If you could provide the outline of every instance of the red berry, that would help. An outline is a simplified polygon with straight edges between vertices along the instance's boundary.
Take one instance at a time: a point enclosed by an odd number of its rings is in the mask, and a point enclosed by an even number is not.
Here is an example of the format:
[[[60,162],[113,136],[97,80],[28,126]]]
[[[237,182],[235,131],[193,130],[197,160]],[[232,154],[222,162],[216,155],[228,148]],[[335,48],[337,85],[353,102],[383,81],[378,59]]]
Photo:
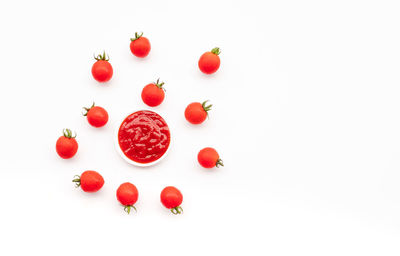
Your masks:
[[[220,54],[220,49],[217,47],[208,52],[207,52],[202,55],[201,56],[198,62],[198,65],[201,71],[206,74],[211,74],[217,71],[220,65],[220,59],[218,55]]]
[[[135,185],[131,184],[133,183],[126,182],[126,183],[121,184],[117,190],[116,195],[119,202],[124,206],[124,210],[129,214],[132,207],[136,212],[136,208],[134,206],[138,199],[138,191]]]
[[[195,124],[199,124],[203,122],[204,122],[208,115],[208,111],[210,111],[212,106],[213,105],[206,105],[207,101],[206,101],[202,103],[202,104],[198,102],[195,102],[188,105],[185,110],[185,117],[190,123]]]
[[[176,215],[177,214],[181,214],[183,211],[180,205],[182,204],[183,198],[182,193],[176,188],[172,186],[166,186],[162,191],[160,195],[161,202],[166,208],[171,209],[171,212]]]
[[[143,88],[141,96],[144,103],[151,107],[154,107],[160,105],[163,101],[165,96],[164,87],[163,89],[164,82],[160,83],[158,78],[157,82],[153,83],[147,85]]]
[[[89,123],[91,125],[95,127],[101,127],[105,125],[108,121],[108,115],[107,111],[103,108],[99,106],[95,106],[95,104],[94,102],[90,108],[84,108],[86,112],[82,115],[86,116]]]
[[[211,168],[216,167],[223,166],[223,162],[219,157],[219,155],[215,149],[210,147],[208,147],[199,151],[198,156],[198,161],[202,167],[203,166],[205,168]]]
[[[149,53],[151,49],[151,46],[149,40],[145,37],[141,36],[143,35],[143,33],[139,34],[136,32],[135,34],[135,38],[131,38],[130,49],[133,54],[137,57],[143,58],[147,56]]]
[[[56,143],[56,150],[58,154],[61,158],[68,159],[73,157],[76,153],[78,149],[78,144],[75,138],[77,136],[72,136],[72,132],[68,129],[64,129],[63,132],[63,136],[59,137]]]
[[[96,192],[101,189],[104,184],[104,180],[102,176],[97,172],[95,171],[89,170],[82,173],[81,176],[76,175],[75,177],[77,177],[72,181],[75,182],[77,187],[81,187],[83,191],[88,192]]]
[[[102,56],[100,53],[97,57],[95,57],[96,62],[93,64],[92,69],[92,74],[95,80],[99,82],[105,82],[109,81],[112,77],[113,73],[113,69],[111,64],[109,62],[109,58],[106,58],[105,51]]]

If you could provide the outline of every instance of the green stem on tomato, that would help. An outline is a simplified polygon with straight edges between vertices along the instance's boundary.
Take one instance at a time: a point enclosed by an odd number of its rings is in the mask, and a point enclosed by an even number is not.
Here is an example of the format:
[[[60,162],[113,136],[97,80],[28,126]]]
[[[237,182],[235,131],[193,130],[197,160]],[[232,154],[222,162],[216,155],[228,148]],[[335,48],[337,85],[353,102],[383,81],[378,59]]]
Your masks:
[[[184,213],[183,212],[183,210],[181,206],[177,206],[177,207],[171,209],[171,212],[175,215]]]
[[[130,214],[131,210],[132,207],[137,213],[137,211],[136,207],[132,205],[127,205],[129,206],[124,206],[124,211],[128,213],[126,214]]]
[[[93,102],[92,106],[88,108],[84,107],[83,108],[86,112],[81,114],[83,114],[83,116],[87,116],[88,113],[90,109],[91,109],[95,106],[95,102]]]
[[[159,77],[156,82],[154,84],[159,88],[165,90],[163,87],[163,85],[166,83],[158,81],[161,79]]]
[[[77,135],[76,131],[75,134],[76,135],[72,136],[72,131],[69,129],[63,129],[63,136],[67,138],[75,138]]]
[[[209,100],[207,100],[203,102],[202,105],[203,108],[207,113],[208,116],[208,111],[210,111],[213,105],[212,104],[208,105],[206,105]]]
[[[216,167],[219,168],[219,166],[224,166],[222,159],[218,159],[216,163]]]
[[[214,54],[218,55],[222,52],[221,51],[219,47],[216,47],[214,48],[210,51]]]
[[[106,54],[104,50],[103,52],[103,55],[99,54],[98,53],[97,58],[94,54],[94,59],[98,61],[102,60],[107,61],[109,61],[109,57],[108,54],[106,58]]]
[[[138,39],[143,36],[143,32],[140,33],[140,34],[137,32],[135,32],[135,38],[131,38],[131,41],[134,41]]]
[[[71,181],[75,183],[75,186],[76,188],[80,186],[81,184],[81,180],[79,175],[75,175],[73,180]]]

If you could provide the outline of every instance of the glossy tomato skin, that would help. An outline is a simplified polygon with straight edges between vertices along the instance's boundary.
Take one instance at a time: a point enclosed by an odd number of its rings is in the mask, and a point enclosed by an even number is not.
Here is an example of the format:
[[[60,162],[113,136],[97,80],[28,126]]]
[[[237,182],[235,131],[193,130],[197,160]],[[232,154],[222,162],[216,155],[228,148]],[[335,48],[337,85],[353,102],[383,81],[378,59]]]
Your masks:
[[[138,198],[138,191],[135,185],[131,184],[133,183],[126,182],[126,183],[121,184],[117,190],[116,195],[118,200],[122,205],[127,206],[131,206],[135,204],[137,202]]]
[[[211,52],[205,52],[207,53],[202,54],[198,62],[199,69],[204,73],[206,74],[210,74],[214,73],[219,69],[220,65],[220,58],[218,55]]]
[[[80,177],[80,186],[84,192],[96,192],[101,189],[104,184],[104,180],[102,176],[97,172],[95,171],[90,170],[83,172]]]
[[[165,93],[163,89],[164,88],[159,88],[156,84],[152,83],[145,86],[142,91],[141,97],[144,103],[151,107],[154,107],[160,105],[163,101],[165,97]]]
[[[198,156],[198,160],[199,164],[205,168],[211,168],[216,167],[219,159],[219,155],[215,149],[210,147],[208,147],[199,151]]]
[[[64,159],[68,159],[73,157],[77,152],[78,148],[78,144],[75,138],[68,138],[64,136],[60,136],[56,143],[56,150],[59,156]]]
[[[92,67],[92,74],[95,80],[99,82],[105,82],[109,81],[112,77],[113,73],[113,69],[111,64],[106,60],[99,60],[95,62]]]
[[[183,200],[183,196],[181,192],[175,187],[171,186],[166,186],[162,191],[160,196],[161,202],[166,208],[170,209],[175,208],[180,206]]]
[[[87,114],[86,114],[89,124],[95,127],[101,127],[105,125],[108,121],[109,117],[107,111],[103,108],[99,106],[94,106],[88,110]]]
[[[193,124],[199,124],[205,121],[207,117],[207,111],[205,111],[202,104],[198,102],[195,102],[188,105],[185,110],[185,117],[187,120],[188,121]]]
[[[130,42],[130,49],[133,54],[137,57],[142,58],[146,57],[149,53],[151,49],[150,41],[145,37],[142,36]]]

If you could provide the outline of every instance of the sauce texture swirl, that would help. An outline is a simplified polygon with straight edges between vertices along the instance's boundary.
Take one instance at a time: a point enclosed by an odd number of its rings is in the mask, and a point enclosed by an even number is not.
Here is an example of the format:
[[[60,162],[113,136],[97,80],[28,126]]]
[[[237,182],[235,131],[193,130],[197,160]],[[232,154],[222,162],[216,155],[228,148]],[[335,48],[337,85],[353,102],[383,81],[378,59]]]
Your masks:
[[[125,156],[133,161],[140,163],[150,163],[155,161],[162,157],[166,152],[170,144],[170,131],[168,126],[163,118],[155,112],[145,110],[143,111],[138,111],[131,114],[125,118],[120,127],[118,133],[118,141],[121,149]]]

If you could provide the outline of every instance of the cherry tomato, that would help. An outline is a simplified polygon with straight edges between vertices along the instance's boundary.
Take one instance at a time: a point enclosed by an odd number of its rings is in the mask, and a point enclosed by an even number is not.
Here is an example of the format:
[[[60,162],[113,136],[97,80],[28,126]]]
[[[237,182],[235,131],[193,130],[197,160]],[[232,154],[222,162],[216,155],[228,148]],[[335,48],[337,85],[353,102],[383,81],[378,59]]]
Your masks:
[[[95,106],[95,103],[93,103],[91,107],[87,108],[83,107],[86,112],[82,115],[86,116],[89,123],[91,125],[95,127],[101,127],[105,125],[108,121],[108,115],[107,111],[103,108],[99,106]]]
[[[143,58],[146,57],[149,53],[151,49],[151,46],[149,40],[145,37],[143,37],[143,33],[140,34],[136,32],[135,34],[135,38],[131,38],[130,49],[133,54],[137,57]]]
[[[154,107],[159,105],[163,102],[165,95],[163,86],[164,82],[160,83],[158,78],[157,82],[148,84],[143,88],[141,96],[144,103],[151,107]]]
[[[203,102],[204,103],[195,102],[188,105],[185,110],[185,117],[190,123],[195,124],[199,124],[203,122],[204,122],[208,115],[208,111],[210,111],[212,106],[213,105],[206,105],[207,101]]]
[[[183,200],[183,197],[181,192],[176,188],[172,186],[166,186],[162,191],[160,196],[161,202],[168,210],[169,208],[174,215],[183,213],[183,210],[181,206],[180,206]]]
[[[63,132],[63,136],[59,137],[59,138],[56,143],[56,150],[58,154],[61,158],[68,159],[73,157],[76,153],[78,149],[78,144],[75,138],[76,138],[76,132],[74,137],[73,135],[72,137],[72,133],[70,129],[64,129]]]
[[[198,62],[198,65],[201,71],[206,74],[211,74],[217,71],[220,65],[220,58],[218,55],[220,54],[220,50],[217,46],[216,48],[214,48],[209,52],[202,54]]]
[[[72,180],[76,185],[76,187],[81,187],[83,191],[88,192],[96,192],[101,189],[104,184],[104,180],[102,176],[97,172],[95,171],[89,170],[82,173],[81,176],[77,175],[75,175],[73,180]]]
[[[219,157],[219,155],[215,149],[210,147],[208,147],[199,151],[198,156],[198,162],[201,163],[199,164],[205,168],[211,168],[215,167],[224,166],[223,163],[223,162]]]
[[[135,185],[132,184],[128,182],[121,184],[117,190],[116,195],[119,202],[124,206],[124,210],[129,214],[132,207],[136,212],[136,209],[134,205],[137,201],[138,199],[138,191]]]
[[[111,63],[110,65],[108,56],[106,59],[106,55],[104,51],[102,56],[100,53],[97,57],[94,57],[96,61],[93,65],[92,68],[92,74],[95,80],[99,82],[105,82],[109,81],[112,77],[113,73],[113,69]]]

